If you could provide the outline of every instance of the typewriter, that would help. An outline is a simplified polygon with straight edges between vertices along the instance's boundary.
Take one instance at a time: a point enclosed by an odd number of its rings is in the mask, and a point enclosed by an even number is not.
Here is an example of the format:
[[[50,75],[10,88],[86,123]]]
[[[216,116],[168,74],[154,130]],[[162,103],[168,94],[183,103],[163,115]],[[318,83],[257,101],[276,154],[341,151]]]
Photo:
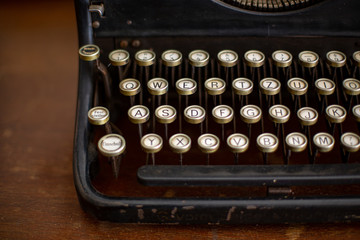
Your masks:
[[[82,209],[100,220],[141,223],[198,224],[283,223],[294,222],[352,222],[360,219],[360,33],[359,0],[198,0],[186,1],[75,0],[79,36],[79,82],[74,150],[74,182]]]

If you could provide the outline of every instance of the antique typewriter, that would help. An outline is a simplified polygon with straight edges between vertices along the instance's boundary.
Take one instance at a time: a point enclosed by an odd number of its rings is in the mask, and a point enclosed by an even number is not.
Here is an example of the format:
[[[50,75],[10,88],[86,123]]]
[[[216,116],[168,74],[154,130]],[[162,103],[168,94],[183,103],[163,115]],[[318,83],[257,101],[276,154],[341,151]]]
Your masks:
[[[79,82],[74,152],[74,181],[80,203],[85,211],[101,220],[121,222],[189,224],[195,223],[214,224],[359,221],[360,217],[360,71],[360,0],[201,0],[183,1],[137,0],[75,0],[79,37]]]

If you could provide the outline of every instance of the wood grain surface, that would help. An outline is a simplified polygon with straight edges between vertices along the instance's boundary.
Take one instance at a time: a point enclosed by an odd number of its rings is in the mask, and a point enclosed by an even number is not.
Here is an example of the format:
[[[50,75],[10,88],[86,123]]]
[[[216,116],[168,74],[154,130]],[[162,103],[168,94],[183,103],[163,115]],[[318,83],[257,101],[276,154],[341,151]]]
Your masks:
[[[72,0],[60,1],[21,2],[13,1],[2,2],[0,9],[0,139],[0,239],[173,239],[292,239],[360,239],[360,224],[274,225],[204,226],[144,225],[101,222],[85,214],[79,206],[73,183],[72,168],[72,156],[77,84],[77,39],[74,8]]]

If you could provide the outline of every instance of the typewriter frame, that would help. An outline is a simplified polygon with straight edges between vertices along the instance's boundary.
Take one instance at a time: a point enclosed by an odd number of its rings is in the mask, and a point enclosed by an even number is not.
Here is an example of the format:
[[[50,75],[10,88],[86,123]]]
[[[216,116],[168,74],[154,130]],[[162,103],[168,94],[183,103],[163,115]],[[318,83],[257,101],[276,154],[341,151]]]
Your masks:
[[[320,197],[284,198],[276,196],[264,198],[232,198],[177,198],[173,199],[165,198],[151,198],[111,197],[101,194],[92,186],[89,173],[90,162],[95,155],[89,147],[90,127],[87,118],[87,112],[92,106],[93,83],[92,78],[93,66],[91,62],[79,61],[79,80],[77,110],[74,145],[74,181],[80,204],[85,211],[99,219],[118,222],[154,223],[209,224],[267,223],[302,222],[328,222],[359,221],[360,211],[360,196],[336,197]],[[253,182],[255,176],[265,170],[263,166],[247,166],[223,167],[229,174],[225,176],[218,176],[210,171],[199,184],[215,184],[211,181],[205,182],[212,177],[225,177],[225,181],[232,181],[232,175],[239,171],[246,173],[242,179],[235,178],[244,185],[261,184],[268,186],[305,185],[310,184],[314,179],[319,184],[360,183],[360,166],[356,164],[342,168],[337,165],[315,165],[303,168],[302,166],[285,166],[280,175],[274,175],[271,166],[266,167],[268,175]],[[88,11],[89,1],[85,0],[75,1],[79,34],[79,45],[90,44],[94,42],[94,34],[91,25],[91,16]],[[288,178],[288,173],[295,170],[301,170],[295,178]],[[186,179],[181,180],[181,176],[174,182],[179,185],[186,184]],[[316,176],[319,170],[325,170],[325,174],[321,177]],[[203,170],[207,167],[199,167]]]

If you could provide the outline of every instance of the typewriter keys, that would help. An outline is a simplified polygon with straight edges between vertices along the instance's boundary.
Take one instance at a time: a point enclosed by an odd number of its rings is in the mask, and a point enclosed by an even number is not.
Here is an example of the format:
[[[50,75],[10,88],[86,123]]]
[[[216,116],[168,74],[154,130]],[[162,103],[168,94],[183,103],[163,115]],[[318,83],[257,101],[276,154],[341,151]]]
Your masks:
[[[153,51],[149,50],[140,50],[142,51],[138,51],[135,55],[135,59],[136,63],[140,66],[150,66],[154,64],[155,62],[156,55]]]
[[[300,152],[304,150],[306,148],[307,144],[307,139],[305,135],[301,133],[295,132],[294,132],[287,135],[285,140],[287,148],[292,151],[295,152]]]
[[[352,108],[352,112],[357,122],[360,122],[360,105],[356,105]]]
[[[251,51],[247,51],[244,55],[244,59],[247,66],[252,67],[260,67],[264,65],[265,61],[265,55],[261,52],[257,50],[249,50]]]
[[[137,79],[129,78],[127,79],[125,79],[119,83],[119,87],[121,94],[123,94],[125,96],[133,96],[137,95],[140,91],[141,84],[140,83]]]
[[[268,95],[275,95],[279,93],[280,92],[281,84],[277,79],[273,78],[265,78],[261,80],[259,85],[261,93]]]
[[[331,51],[326,54],[326,61],[330,66],[335,67],[341,67],[345,65],[346,61],[346,55],[343,53],[339,51]]]
[[[286,123],[290,118],[290,109],[283,105],[275,105],[271,107],[270,106],[269,112],[269,116],[272,121],[276,123]]]
[[[163,51],[161,58],[163,62],[163,64],[169,67],[174,67],[180,65],[182,61],[182,56],[181,52],[180,52],[176,50],[168,50],[164,52]]]
[[[191,65],[197,67],[203,67],[207,65],[209,61],[209,55],[206,51],[202,50],[195,50],[191,52],[190,52],[188,57]]]
[[[258,106],[254,105],[247,105],[243,107],[242,107],[240,111],[240,117],[242,121],[246,123],[251,124],[259,122],[262,116],[262,112],[260,108]]]
[[[284,50],[280,50],[273,52],[272,57],[274,64],[279,67],[287,67],[291,65],[292,61],[292,57],[291,53],[288,52]]]
[[[179,79],[176,83],[176,90],[179,95],[191,95],[195,93],[197,89],[197,83],[193,79],[187,78],[181,78],[183,79]]]
[[[194,124],[198,124],[203,122],[205,118],[206,114],[205,109],[200,106],[196,105],[193,105],[186,108],[185,107],[184,114],[184,119],[189,123]]]
[[[109,53],[109,59],[112,65],[115,66],[123,66],[127,64],[128,64],[130,55],[129,54],[126,50],[118,49],[119,50],[115,50]]]
[[[326,108],[326,118],[329,122],[334,123],[341,123],[345,120],[346,116],[346,112],[345,108],[339,105],[331,105]]]
[[[250,80],[246,78],[236,78],[232,83],[232,87],[235,94],[240,95],[249,95],[253,90],[253,82]]]
[[[343,88],[346,94],[355,96],[360,94],[360,81],[356,79],[352,78],[347,78],[349,79],[345,79],[342,83],[343,84]]]
[[[234,116],[234,113],[232,108],[226,105],[217,105],[219,106],[214,107],[212,111],[212,116],[213,114],[214,121],[220,124],[225,124],[231,122]]]
[[[328,133],[323,132],[319,132],[321,133],[317,133],[313,138],[313,141],[315,146],[319,152],[330,152],[333,148],[335,144],[335,140],[334,140],[333,136]],[[316,157],[316,154],[313,154],[314,158]]]
[[[128,110],[128,117],[131,122],[135,124],[138,124],[139,130],[139,136],[142,137],[142,124],[148,121],[150,116],[150,112],[148,108],[146,106],[140,105],[135,105]]]
[[[260,135],[259,135],[256,140],[257,146],[260,151],[263,152],[263,158],[264,164],[267,164],[268,153],[271,153],[276,151],[278,147],[279,143],[278,138],[274,135],[270,133],[264,133]]]
[[[147,84],[147,87],[150,94],[155,95],[162,95],[166,93],[167,93],[168,89],[168,84],[167,80],[166,80],[162,78],[154,78],[150,80],[149,80]]]
[[[125,151],[126,144],[125,140],[121,135],[115,134],[110,134],[103,136],[98,142],[98,148],[102,155],[106,156],[107,157],[113,157],[117,156],[121,154]]]
[[[301,51],[298,56],[300,64],[304,67],[311,68],[316,67],[319,61],[319,57],[317,53],[310,51]]]
[[[317,92],[321,95],[330,95],[334,93],[335,91],[335,84],[332,80],[325,78],[321,78],[315,81],[315,85]]]
[[[294,95],[302,95],[306,94],[308,88],[308,84],[304,79],[300,78],[291,78],[287,83],[287,87],[289,92]]]
[[[109,121],[110,117],[108,109],[104,107],[98,106],[93,108],[88,111],[88,119],[91,124],[96,125],[103,125],[107,123]]]
[[[229,148],[234,154],[235,160],[235,164],[238,164],[238,154],[246,151],[249,147],[249,141],[248,137],[244,135],[239,133],[237,133],[230,135],[227,139],[227,145]]]
[[[226,84],[225,81],[219,78],[211,78],[207,80],[206,80],[204,84],[206,90],[209,95],[220,95],[225,92],[226,88]]]
[[[220,146],[220,142],[219,138],[215,135],[211,134],[202,134],[198,139],[198,146],[199,148],[202,152],[207,154],[207,165],[209,165],[209,154],[212,153],[216,152],[219,148]]]
[[[159,152],[162,148],[163,146],[163,142],[162,138],[158,135],[153,133],[151,133],[142,137],[140,143],[142,148],[147,154],[146,164],[148,164],[149,156],[149,154],[151,154],[152,162],[153,165],[155,165],[155,153]]]
[[[217,59],[220,65],[224,67],[232,67],[236,65],[238,61],[238,57],[237,53],[231,50],[224,50],[220,52],[219,52],[217,56]]]
[[[354,64],[358,67],[360,67],[360,51],[357,51],[353,53],[353,56],[352,54]]]
[[[304,126],[310,126],[315,125],[318,119],[318,112],[314,109],[310,107],[303,107],[297,111],[297,115],[299,119],[301,124]]]
[[[351,132],[347,132],[347,133],[342,134],[340,141],[341,141],[341,144],[344,150],[350,152],[357,152],[360,148],[360,137],[356,134]]]
[[[170,137],[169,141],[169,145],[172,151],[179,154],[180,165],[182,165],[182,154],[187,152],[190,150],[191,146],[191,138],[187,135],[182,133],[178,133]]]
[[[85,45],[80,48],[79,51],[79,55],[80,59],[84,60],[85,61],[92,61],[98,59],[100,55],[100,50],[98,46],[91,44],[87,45]]]

